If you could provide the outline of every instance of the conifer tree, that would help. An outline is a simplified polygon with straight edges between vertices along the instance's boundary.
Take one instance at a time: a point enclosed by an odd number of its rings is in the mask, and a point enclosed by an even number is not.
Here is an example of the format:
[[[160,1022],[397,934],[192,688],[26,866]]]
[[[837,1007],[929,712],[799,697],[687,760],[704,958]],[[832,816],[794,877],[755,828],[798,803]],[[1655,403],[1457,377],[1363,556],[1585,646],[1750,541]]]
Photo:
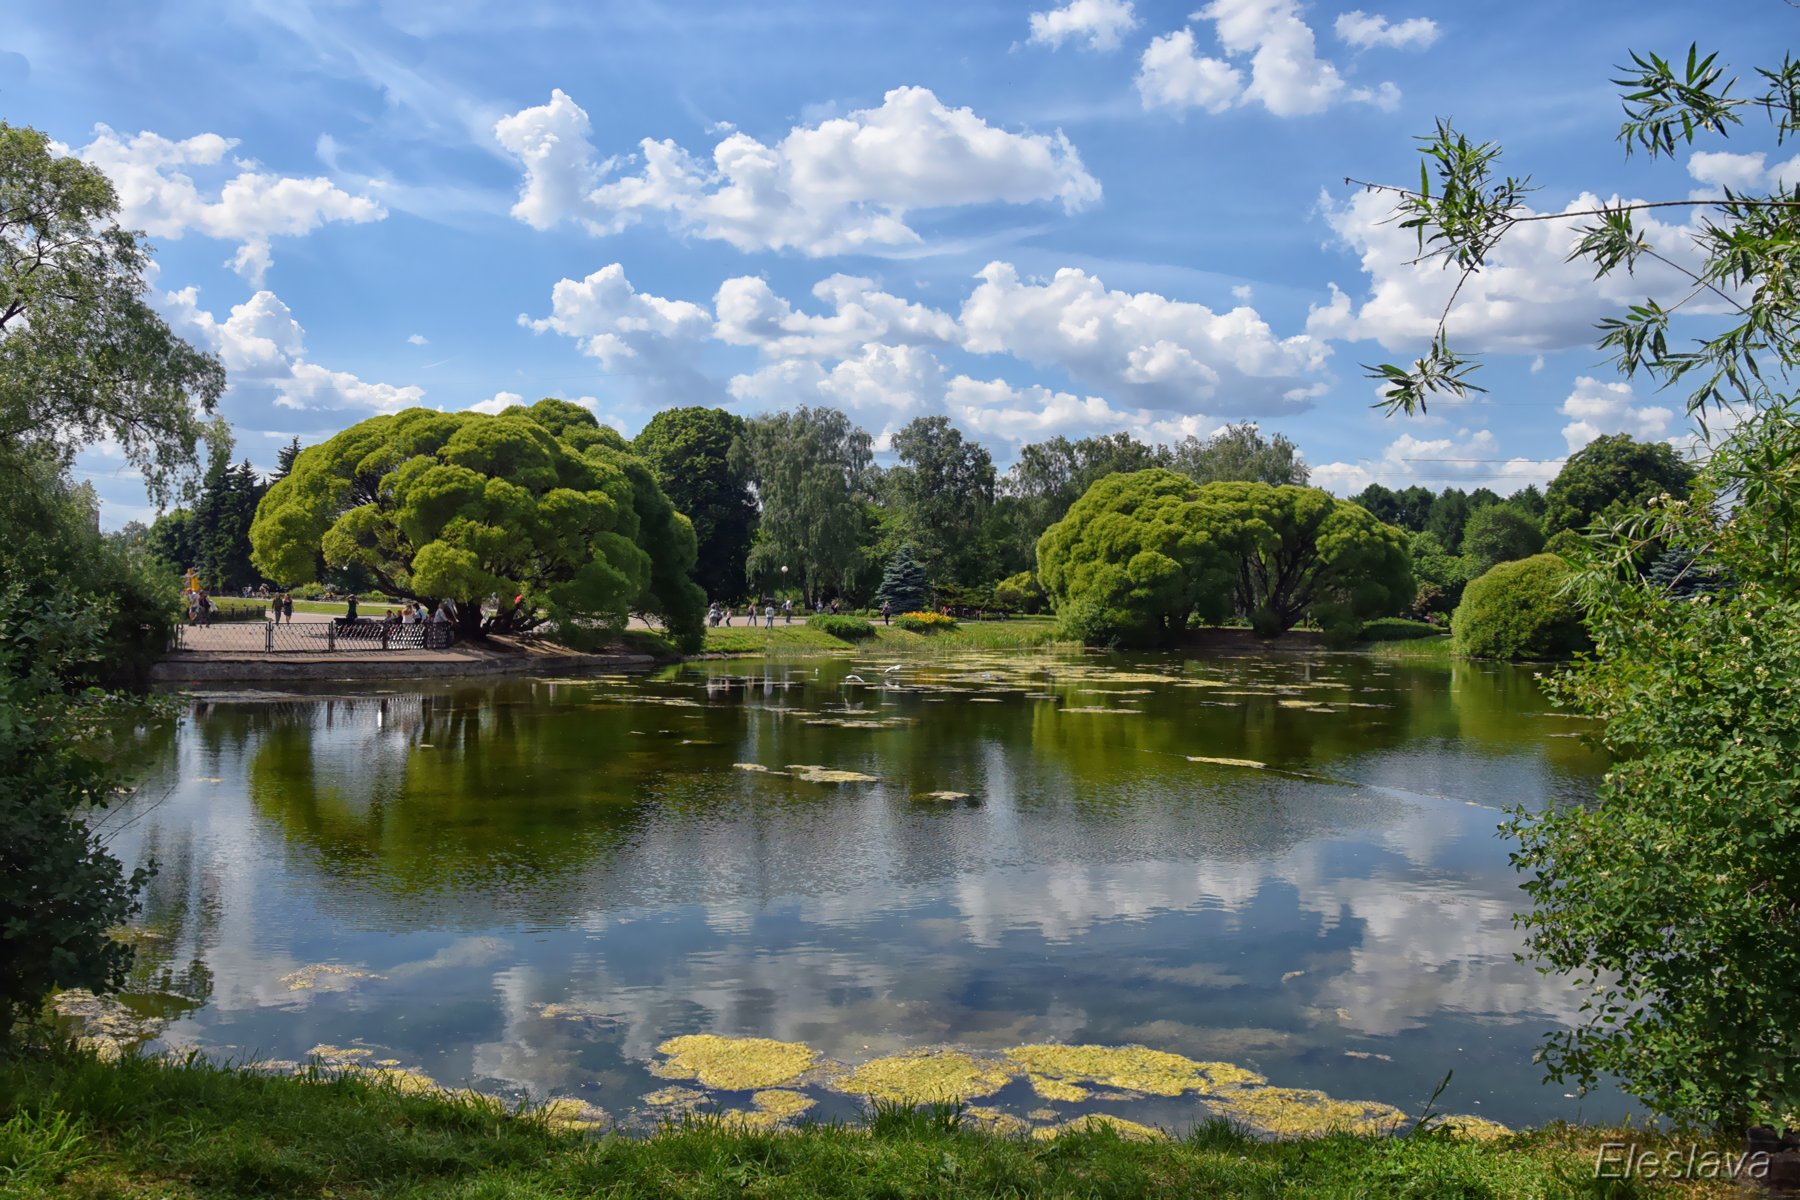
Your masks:
[[[922,611],[927,603],[929,585],[924,568],[917,560],[911,545],[906,543],[889,560],[875,598],[889,605],[893,612],[900,613]]]

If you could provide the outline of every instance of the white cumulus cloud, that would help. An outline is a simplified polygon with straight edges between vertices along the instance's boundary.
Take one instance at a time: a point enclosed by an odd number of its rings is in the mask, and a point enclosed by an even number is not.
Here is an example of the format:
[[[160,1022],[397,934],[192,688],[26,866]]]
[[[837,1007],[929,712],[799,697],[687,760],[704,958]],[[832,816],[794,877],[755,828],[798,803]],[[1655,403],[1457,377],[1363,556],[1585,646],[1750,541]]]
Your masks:
[[[1607,382],[1580,375],[1571,393],[1562,403],[1559,411],[1573,420],[1561,430],[1571,454],[1603,435],[1625,433],[1640,441],[1661,439],[1667,436],[1677,414],[1669,408],[1639,402],[1630,383],[1625,381]]]
[[[690,404],[719,390],[694,365],[699,349],[711,336],[713,317],[704,306],[638,291],[628,280],[620,263],[612,263],[579,280],[564,278],[553,285],[551,313],[540,319],[521,314],[518,323],[538,333],[552,332],[575,340],[583,353],[598,360],[607,370],[636,377],[647,398],[669,400],[685,396]]]
[[[1375,458],[1322,463],[1312,467],[1311,483],[1341,496],[1352,496],[1374,482],[1395,489],[1418,485],[1437,491],[1451,485],[1470,489],[1486,487],[1503,496],[1533,484],[1541,488],[1561,469],[1561,460],[1537,460],[1503,453],[1498,437],[1489,430],[1462,428],[1451,437],[1424,439],[1402,433]]]
[[[305,358],[304,329],[275,293],[262,289],[245,302],[233,307],[224,322],[200,307],[197,289],[191,287],[162,296],[162,307],[175,329],[217,354],[230,379],[230,395],[267,395],[277,407],[314,410],[360,409],[386,413],[419,404],[425,395],[423,387],[365,381],[353,373],[326,368]]]
[[[1341,102],[1361,102],[1390,110],[1398,104],[1399,90],[1388,81],[1371,88],[1350,86],[1334,63],[1318,55],[1313,31],[1302,18],[1298,0],[1217,0],[1191,15],[1193,21],[1210,21],[1223,57],[1201,54],[1191,26],[1156,38],[1144,52],[1136,82],[1144,107],[1180,110],[1197,107],[1216,113],[1237,105],[1259,104],[1279,117],[1315,114]],[[1248,76],[1232,59],[1247,60]]]
[[[564,93],[555,92],[550,103],[501,119],[495,135],[525,166],[525,181],[513,215],[540,229],[571,219],[598,234],[615,232],[648,216],[665,217],[680,231],[729,243],[744,251],[792,249],[811,256],[890,250],[922,242],[906,220],[913,211],[991,204],[1059,203],[1070,212],[1098,203],[1102,190],[1065,136],[1012,132],[990,125],[967,108],[949,108],[925,87],[901,87],[888,92],[880,106],[795,128],[771,146],[739,131],[727,135],[705,160],[670,140],[643,139],[634,156],[596,161],[586,113]]]
[[[1030,13],[1030,42],[1057,47],[1070,40],[1085,42],[1088,48],[1099,51],[1112,51],[1119,47],[1121,37],[1139,25],[1131,0],[1071,0],[1062,7]]]
[[[93,141],[73,153],[108,174],[119,196],[121,224],[160,238],[179,238],[190,232],[239,244],[229,265],[259,286],[271,262],[271,239],[304,235],[329,222],[361,223],[383,219],[387,211],[371,198],[349,194],[324,177],[302,178],[270,174],[240,161],[224,162],[238,142],[210,132],[177,141],[146,131],[129,137],[98,124]],[[214,179],[234,170],[215,187],[201,181]]]
[[[816,315],[800,312],[759,277],[740,277],[726,280],[715,295],[716,337],[730,344],[758,347],[768,357],[848,357],[865,343],[929,344],[955,342],[958,324],[953,316],[881,291],[871,279],[839,274],[826,278],[813,288],[814,297],[830,307],[831,313]]]
[[[1349,45],[1359,48],[1385,47],[1398,49],[1427,48],[1436,41],[1440,31],[1434,21],[1420,17],[1390,23],[1386,17],[1357,10],[1339,15],[1334,26],[1337,36]]]

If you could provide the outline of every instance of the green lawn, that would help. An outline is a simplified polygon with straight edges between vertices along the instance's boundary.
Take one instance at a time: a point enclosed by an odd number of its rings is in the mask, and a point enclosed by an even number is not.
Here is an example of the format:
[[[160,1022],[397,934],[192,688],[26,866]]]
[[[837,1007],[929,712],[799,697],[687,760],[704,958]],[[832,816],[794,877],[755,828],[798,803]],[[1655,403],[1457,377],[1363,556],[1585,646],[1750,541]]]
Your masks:
[[[1619,1131],[1560,1127],[1484,1142],[1437,1136],[1379,1139],[1334,1136],[1306,1141],[1259,1142],[1217,1122],[1178,1140],[1127,1141],[1106,1127],[1040,1140],[975,1132],[951,1110],[879,1110],[867,1124],[754,1131],[706,1116],[641,1137],[559,1130],[554,1109],[515,1114],[493,1099],[425,1091],[324,1071],[301,1077],[129,1058],[111,1064],[62,1049],[0,1061],[0,1195],[25,1200],[110,1200],[265,1197],[515,1200],[587,1197],[1220,1197],[1395,1198],[1724,1196],[1727,1190],[1593,1179],[1596,1150]],[[1646,1147],[1661,1140],[1632,1133]]]
[[[720,654],[768,654],[778,656],[797,656],[870,652],[916,655],[976,649],[1013,649],[1047,645],[1059,641],[1053,618],[1022,618],[1005,621],[963,622],[953,629],[931,634],[916,634],[873,620],[875,638],[853,642],[841,640],[806,625],[799,619],[788,625],[778,619],[774,628],[742,626],[707,628],[704,652]],[[673,647],[659,636],[635,631],[625,637],[626,646],[664,657],[676,657]]]

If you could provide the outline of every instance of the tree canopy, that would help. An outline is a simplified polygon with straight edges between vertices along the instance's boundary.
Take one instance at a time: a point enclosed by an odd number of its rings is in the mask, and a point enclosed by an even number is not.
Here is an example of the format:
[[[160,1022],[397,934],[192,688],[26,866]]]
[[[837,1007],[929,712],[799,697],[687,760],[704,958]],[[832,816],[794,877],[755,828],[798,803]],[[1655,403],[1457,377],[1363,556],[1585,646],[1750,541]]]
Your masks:
[[[494,416],[413,409],[366,420],[299,454],[289,475],[269,487],[250,531],[255,565],[273,580],[302,581],[312,573],[318,548],[328,564],[360,564],[389,595],[428,601],[455,599],[466,636],[509,627],[518,619],[509,604],[517,592],[567,631],[589,626],[605,631],[620,629],[633,610],[657,615],[680,641],[695,645],[703,630],[704,596],[689,578],[696,548],[692,527],[669,503],[646,464],[584,408],[549,399],[528,408],[514,407]],[[479,604],[491,595],[504,601],[483,623]]]
[[[875,598],[879,602],[888,605],[893,613],[904,613],[924,610],[928,601],[929,586],[926,571],[916,558],[910,545],[902,545],[888,562]]]
[[[893,513],[893,535],[915,548],[927,574],[940,583],[971,583],[981,579],[985,566],[980,532],[995,498],[996,474],[989,452],[979,444],[968,440],[943,416],[915,418],[893,434],[892,445],[901,463],[884,474],[883,490]]]
[[[1274,634],[1286,631],[1309,613],[1328,627],[1352,628],[1366,618],[1399,613],[1413,601],[1415,592],[1405,531],[1379,521],[1361,505],[1337,499],[1320,489],[1245,482],[1208,484],[1201,494],[1224,539],[1238,550],[1236,604],[1261,633]]]
[[[1229,425],[1205,440],[1190,435],[1167,450],[1166,465],[1202,484],[1217,482],[1255,482],[1272,485],[1306,485],[1311,472],[1301,458],[1297,446],[1282,433],[1266,438],[1254,421]]]
[[[669,500],[694,526],[697,548],[693,578],[711,598],[733,600],[747,588],[746,565],[758,516],[748,474],[732,458],[731,447],[743,434],[744,422],[734,414],[716,408],[688,407],[663,410],[652,417],[632,443],[634,451],[646,461]]]
[[[178,337],[144,301],[150,253],[134,234],[117,226],[118,198],[106,175],[75,157],[53,155],[44,133],[0,122],[0,454],[13,459],[26,451],[48,453],[64,464],[80,445],[109,438],[142,474],[146,491],[159,506],[190,480],[202,441],[230,446],[223,423],[207,420],[226,383],[219,361]]]
[[[1638,442],[1623,433],[1599,437],[1572,455],[1545,492],[1545,532],[1552,534],[1565,529],[1584,530],[1601,514],[1617,514],[1638,507],[1651,498],[1666,493],[1678,499],[1685,497],[1694,477],[1694,469],[1678,457],[1670,444]]]
[[[1168,641],[1186,628],[1192,613],[1217,621],[1227,615],[1237,562],[1231,531],[1206,513],[1200,487],[1190,478],[1165,469],[1102,476],[1042,537],[1037,546],[1039,578],[1068,634],[1088,642],[1145,645]]]
[[[869,497],[873,439],[842,413],[833,409],[801,407],[789,412],[768,414],[747,421],[732,458],[753,480],[760,508],[759,526],[747,563],[749,577],[771,587],[779,584],[785,566],[808,597],[842,590],[864,562],[867,525],[863,502]]]
[[[1478,509],[1469,519],[1462,538],[1462,549],[1468,565],[1468,576],[1472,579],[1480,576],[1500,563],[1528,558],[1538,553],[1545,544],[1544,532],[1539,520],[1511,501]]]

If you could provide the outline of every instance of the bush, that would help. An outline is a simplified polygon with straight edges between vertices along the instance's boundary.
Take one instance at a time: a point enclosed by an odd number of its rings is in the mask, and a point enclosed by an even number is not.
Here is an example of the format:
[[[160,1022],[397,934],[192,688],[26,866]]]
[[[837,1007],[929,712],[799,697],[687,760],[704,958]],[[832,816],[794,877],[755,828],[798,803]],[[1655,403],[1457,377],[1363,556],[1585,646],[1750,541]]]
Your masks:
[[[898,627],[916,633],[925,634],[956,628],[956,622],[950,617],[940,613],[919,611],[901,614],[893,619],[893,624]]]
[[[875,637],[875,628],[869,621],[860,617],[828,614],[813,616],[807,619],[806,626],[844,641],[858,641]]]
[[[1384,618],[1363,623],[1360,637],[1363,642],[1400,641],[1439,636],[1444,632],[1443,628],[1424,622],[1399,618]]]
[[[993,590],[994,605],[1004,611],[1031,614],[1041,613],[1047,607],[1048,599],[1034,572],[1028,570],[1009,577],[996,584]]]
[[[1566,587],[1572,571],[1565,560],[1556,555],[1543,554],[1498,565],[1470,583],[1453,618],[1457,652],[1468,657],[1495,659],[1564,659],[1590,645],[1579,608]]]

